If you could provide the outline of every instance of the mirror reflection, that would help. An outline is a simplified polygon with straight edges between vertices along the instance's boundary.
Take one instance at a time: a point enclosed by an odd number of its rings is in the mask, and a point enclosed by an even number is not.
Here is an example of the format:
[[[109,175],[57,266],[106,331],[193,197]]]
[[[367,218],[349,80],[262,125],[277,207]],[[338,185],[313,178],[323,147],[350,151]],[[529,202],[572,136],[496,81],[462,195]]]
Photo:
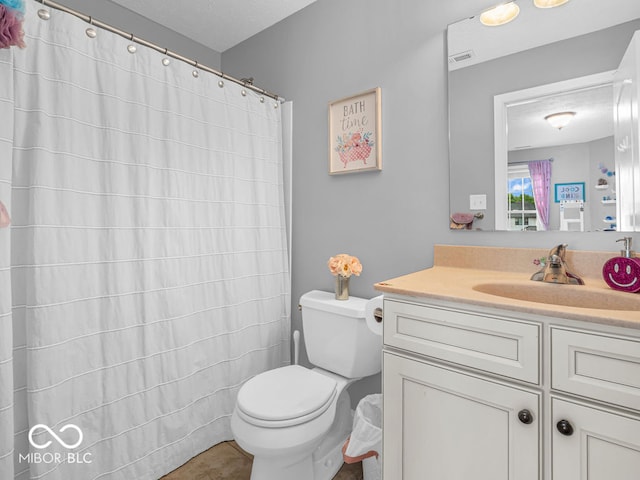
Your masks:
[[[472,228],[487,230],[634,230],[630,223],[618,225],[619,203],[627,203],[617,190],[615,152],[619,143],[614,134],[614,76],[635,31],[640,29],[640,2],[621,0],[615,1],[616,11],[605,14],[593,0],[573,1],[554,9],[538,9],[526,2],[520,2],[520,15],[506,25],[486,28],[475,16],[452,25],[448,28],[451,197],[450,210],[452,217],[472,222]],[[565,113],[566,124],[555,124],[558,113]],[[478,213],[485,214],[483,219],[474,217]]]
[[[548,230],[552,229],[581,231],[617,229],[614,140],[613,71],[494,97],[494,110],[506,112],[495,126],[495,183],[496,198],[509,198],[507,203],[496,202],[496,228],[503,230]]]

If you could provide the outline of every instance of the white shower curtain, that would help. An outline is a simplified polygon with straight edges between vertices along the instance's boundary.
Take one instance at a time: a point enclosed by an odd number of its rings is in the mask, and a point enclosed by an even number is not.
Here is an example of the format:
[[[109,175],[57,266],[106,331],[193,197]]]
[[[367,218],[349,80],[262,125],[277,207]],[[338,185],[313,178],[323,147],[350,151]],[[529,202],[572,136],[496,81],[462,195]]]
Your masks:
[[[42,6],[30,1],[25,23],[27,49],[0,52],[0,198],[12,215],[12,225],[0,232],[0,479],[156,479],[215,443],[232,438],[229,421],[239,386],[253,375],[289,362],[289,316],[290,292],[284,203],[281,107],[228,81],[220,88],[218,78],[173,59],[166,65],[161,54],[138,45],[135,53],[128,52],[129,41],[99,29],[96,38],[86,36],[87,23],[52,9],[50,21],[41,20],[35,12]]]

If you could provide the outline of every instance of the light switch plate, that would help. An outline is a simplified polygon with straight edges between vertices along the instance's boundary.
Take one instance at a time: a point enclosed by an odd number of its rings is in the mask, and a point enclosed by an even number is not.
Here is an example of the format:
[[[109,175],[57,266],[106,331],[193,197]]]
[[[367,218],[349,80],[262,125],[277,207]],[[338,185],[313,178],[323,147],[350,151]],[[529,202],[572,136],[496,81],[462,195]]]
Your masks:
[[[486,194],[474,194],[469,196],[470,202],[470,210],[486,210]]]

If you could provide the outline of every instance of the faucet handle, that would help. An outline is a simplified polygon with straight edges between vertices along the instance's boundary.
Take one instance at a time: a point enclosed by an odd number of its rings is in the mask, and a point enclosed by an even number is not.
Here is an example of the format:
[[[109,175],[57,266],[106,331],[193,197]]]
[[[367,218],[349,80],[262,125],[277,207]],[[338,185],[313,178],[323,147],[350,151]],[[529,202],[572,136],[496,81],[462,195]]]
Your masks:
[[[568,244],[559,244],[550,250],[548,255],[550,259],[554,256],[558,256],[563,262]]]

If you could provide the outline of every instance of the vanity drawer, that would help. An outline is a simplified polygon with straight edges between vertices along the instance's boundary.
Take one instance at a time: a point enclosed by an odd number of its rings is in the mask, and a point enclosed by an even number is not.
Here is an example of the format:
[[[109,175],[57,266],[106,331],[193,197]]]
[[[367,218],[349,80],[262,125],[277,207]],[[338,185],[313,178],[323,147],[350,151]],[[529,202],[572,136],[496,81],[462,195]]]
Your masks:
[[[551,364],[552,388],[563,391],[630,408],[640,411],[640,339],[631,337],[616,337],[551,327]]]
[[[540,325],[509,318],[399,301],[384,298],[384,344],[427,356],[532,383],[539,384],[539,351]]]

